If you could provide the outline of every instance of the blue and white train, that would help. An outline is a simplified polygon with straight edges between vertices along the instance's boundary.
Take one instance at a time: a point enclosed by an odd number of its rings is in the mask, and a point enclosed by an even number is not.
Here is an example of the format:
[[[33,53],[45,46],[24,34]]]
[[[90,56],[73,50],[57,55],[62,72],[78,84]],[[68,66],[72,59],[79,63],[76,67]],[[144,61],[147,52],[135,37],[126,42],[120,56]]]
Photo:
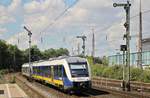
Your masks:
[[[27,77],[31,76],[33,79],[43,81],[52,85],[56,86],[61,89],[66,90],[74,90],[83,89],[87,89],[91,88],[91,70],[88,62],[85,58],[77,57],[60,57],[62,58],[49,59],[51,60],[44,61],[40,61],[32,62],[31,65],[31,71],[30,70],[29,63],[23,64],[22,67],[22,74]],[[31,72],[31,74],[29,73]]]

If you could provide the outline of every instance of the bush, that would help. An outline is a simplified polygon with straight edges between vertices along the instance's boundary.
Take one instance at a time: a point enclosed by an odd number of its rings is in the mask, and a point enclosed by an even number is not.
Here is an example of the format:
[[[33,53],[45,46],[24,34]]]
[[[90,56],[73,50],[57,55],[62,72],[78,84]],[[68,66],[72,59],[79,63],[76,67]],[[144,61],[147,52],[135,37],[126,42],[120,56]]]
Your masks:
[[[2,69],[4,70],[0,70],[0,75],[3,75],[9,73],[9,70],[7,69]]]
[[[87,57],[87,59],[89,63],[89,64],[93,66],[93,61],[92,57]]]
[[[104,77],[108,77],[111,78],[114,73],[112,69],[110,68],[112,67],[107,67],[103,70],[102,74],[103,72],[102,76]]]
[[[122,67],[117,65],[113,66],[111,68],[114,73],[112,74],[112,78],[117,79],[122,79]]]
[[[145,70],[142,75],[141,80],[143,80],[143,82],[150,83],[150,70]]]
[[[131,66],[131,81],[134,81],[142,79],[140,78],[142,73],[142,70],[139,68],[132,68]]]
[[[93,65],[92,64],[91,70],[92,68],[92,74],[95,76],[102,76],[102,73],[105,68],[105,66],[97,64]]]
[[[96,65],[91,65],[92,73],[93,76],[98,76],[108,78],[117,79],[122,80],[123,78],[123,73],[122,66],[117,65],[111,66],[105,66],[101,64],[94,64]],[[131,72],[131,81],[139,81],[146,82],[150,82],[150,69],[141,70],[140,68],[136,68],[132,67],[130,68]],[[127,68],[125,71],[125,73],[127,69],[128,70]]]

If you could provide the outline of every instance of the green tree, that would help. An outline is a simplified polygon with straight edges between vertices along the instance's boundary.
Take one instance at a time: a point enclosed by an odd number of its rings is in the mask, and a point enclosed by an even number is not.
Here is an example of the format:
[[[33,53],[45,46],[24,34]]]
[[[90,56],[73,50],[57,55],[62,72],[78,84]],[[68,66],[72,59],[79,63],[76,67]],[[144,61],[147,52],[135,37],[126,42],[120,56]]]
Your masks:
[[[65,55],[68,56],[69,55],[69,51],[68,50],[63,48],[60,48],[56,50],[56,56],[58,56],[56,57]]]
[[[0,40],[0,67],[1,69],[6,68],[9,64],[10,61],[8,61],[9,56],[8,47],[9,46],[7,46],[5,41]]]
[[[35,45],[33,47],[32,45],[30,52],[31,50],[31,62],[40,60],[41,58],[42,60],[42,54],[38,47]],[[24,53],[25,59],[28,60],[29,54],[29,48],[25,50]]]
[[[20,71],[21,70],[21,66],[23,63],[27,63],[29,60],[29,48],[24,51],[19,49],[18,48],[16,45],[7,44],[5,41],[1,40],[0,41],[0,69],[9,69],[17,71]],[[40,49],[35,45],[31,47],[31,61],[37,61],[43,59],[48,59],[54,57],[56,57],[64,55],[69,55],[69,51],[68,50],[63,48],[57,49],[53,49],[53,48],[45,50],[46,51],[40,51]]]
[[[46,50],[41,54],[43,54],[43,58],[46,59],[48,59],[54,57],[63,56],[64,55],[69,56],[69,51],[68,50],[63,48],[58,49],[54,49],[53,48]]]

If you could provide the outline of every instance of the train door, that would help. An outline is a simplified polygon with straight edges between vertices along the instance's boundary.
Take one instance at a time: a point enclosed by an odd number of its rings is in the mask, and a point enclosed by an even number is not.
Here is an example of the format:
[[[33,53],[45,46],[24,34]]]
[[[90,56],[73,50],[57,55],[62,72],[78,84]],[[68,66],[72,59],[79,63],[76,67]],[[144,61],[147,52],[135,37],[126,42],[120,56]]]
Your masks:
[[[63,67],[64,66],[60,65],[58,67],[58,74],[59,80],[63,80],[63,76],[62,69]]]
[[[66,77],[66,72],[64,67],[63,65],[61,71],[62,69],[62,80],[64,81],[65,80],[67,76]]]
[[[54,79],[58,80],[62,80],[62,65],[57,65],[59,66],[54,66]]]
[[[51,77],[53,83],[54,77],[54,66],[51,66]]]

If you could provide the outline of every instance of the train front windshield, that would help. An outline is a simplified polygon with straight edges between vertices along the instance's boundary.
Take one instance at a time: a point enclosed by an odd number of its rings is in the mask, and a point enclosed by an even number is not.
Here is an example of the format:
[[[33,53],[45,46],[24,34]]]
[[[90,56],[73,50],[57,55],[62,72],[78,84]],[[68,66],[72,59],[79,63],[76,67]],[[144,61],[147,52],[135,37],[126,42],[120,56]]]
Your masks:
[[[71,63],[73,64],[69,64],[72,77],[88,77],[89,76],[88,72],[88,68],[87,63]]]

